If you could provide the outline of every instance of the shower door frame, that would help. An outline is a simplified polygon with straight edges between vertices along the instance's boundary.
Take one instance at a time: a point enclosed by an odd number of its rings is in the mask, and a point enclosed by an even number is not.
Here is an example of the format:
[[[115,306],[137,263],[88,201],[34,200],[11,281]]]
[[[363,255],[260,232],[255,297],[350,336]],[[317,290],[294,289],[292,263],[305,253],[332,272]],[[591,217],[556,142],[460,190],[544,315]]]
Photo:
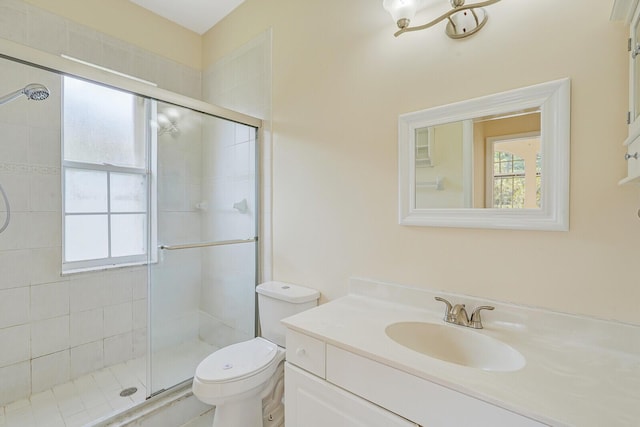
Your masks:
[[[256,224],[255,249],[256,255],[255,272],[256,282],[260,280],[261,267],[263,260],[260,248],[266,244],[262,240],[260,213],[262,209],[261,174],[261,147],[264,140],[264,133],[263,120],[167,90],[100,68],[42,51],[5,39],[0,39],[0,57],[5,59],[37,68],[63,76],[69,76],[84,80],[118,90],[125,91],[133,95],[190,109],[196,112],[256,128],[257,143],[255,161],[256,178],[255,183],[256,205]],[[147,357],[150,357],[151,347],[149,341],[151,333],[147,330]],[[257,305],[256,303],[255,315],[256,335],[258,332]],[[150,379],[150,364],[148,359],[147,364],[147,383]],[[150,286],[147,282],[148,305],[150,302]],[[147,318],[149,318],[150,311],[148,306]],[[175,388],[183,383],[171,387]],[[154,394],[170,390],[171,388]]]

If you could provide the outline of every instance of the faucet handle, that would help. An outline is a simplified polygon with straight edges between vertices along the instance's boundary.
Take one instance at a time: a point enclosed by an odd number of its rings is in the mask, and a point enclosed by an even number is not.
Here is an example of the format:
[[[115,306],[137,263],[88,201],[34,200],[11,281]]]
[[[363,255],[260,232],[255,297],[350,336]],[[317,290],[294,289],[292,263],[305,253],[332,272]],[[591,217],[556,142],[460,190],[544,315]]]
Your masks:
[[[446,309],[444,319],[446,322],[450,322],[453,317],[453,307],[451,303],[445,299],[440,297],[435,297],[435,300],[442,302],[446,304]]]
[[[480,306],[475,309],[472,314],[470,319],[469,326],[476,329],[481,329],[483,328],[482,321],[480,314],[481,309],[482,310],[493,310],[496,308],[492,306]]]

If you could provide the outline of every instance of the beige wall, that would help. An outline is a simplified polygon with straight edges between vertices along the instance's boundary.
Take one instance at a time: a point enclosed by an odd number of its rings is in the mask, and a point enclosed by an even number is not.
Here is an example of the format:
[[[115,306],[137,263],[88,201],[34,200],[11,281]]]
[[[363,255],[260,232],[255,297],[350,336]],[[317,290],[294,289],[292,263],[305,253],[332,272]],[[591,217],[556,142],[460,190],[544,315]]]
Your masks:
[[[178,25],[166,19],[152,13],[127,0],[24,0],[29,3],[112,36],[196,69],[201,70],[202,48],[202,40],[201,36]]]
[[[444,24],[429,30],[394,38],[391,20],[378,1],[248,0],[229,17],[204,36],[204,66],[272,26],[273,30],[273,220],[274,278],[317,287],[328,300],[346,294],[349,276],[357,275],[411,285],[463,293],[640,324],[640,281],[637,270],[640,233],[638,187],[618,187],[616,182],[626,174],[621,143],[626,135],[625,118],[627,95],[626,30],[622,23],[609,22],[611,2],[596,0],[537,0],[533,2],[501,2],[489,8],[490,20],[483,32],[465,41],[452,41],[443,34]],[[408,227],[397,224],[397,115],[403,113],[565,77],[572,78],[571,175],[571,228],[569,232],[540,232]],[[529,274],[530,258],[538,260],[537,274]]]

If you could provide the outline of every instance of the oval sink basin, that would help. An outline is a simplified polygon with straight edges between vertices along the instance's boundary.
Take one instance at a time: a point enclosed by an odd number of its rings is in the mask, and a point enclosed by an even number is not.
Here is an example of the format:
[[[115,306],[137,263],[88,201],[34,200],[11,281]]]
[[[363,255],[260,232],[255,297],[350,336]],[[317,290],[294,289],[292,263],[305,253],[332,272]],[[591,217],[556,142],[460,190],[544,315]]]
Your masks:
[[[385,331],[390,338],[399,344],[412,350],[443,361],[489,371],[515,371],[525,367],[526,359],[517,350],[501,341],[482,334],[475,330],[457,326],[422,322],[399,322],[388,326]]]

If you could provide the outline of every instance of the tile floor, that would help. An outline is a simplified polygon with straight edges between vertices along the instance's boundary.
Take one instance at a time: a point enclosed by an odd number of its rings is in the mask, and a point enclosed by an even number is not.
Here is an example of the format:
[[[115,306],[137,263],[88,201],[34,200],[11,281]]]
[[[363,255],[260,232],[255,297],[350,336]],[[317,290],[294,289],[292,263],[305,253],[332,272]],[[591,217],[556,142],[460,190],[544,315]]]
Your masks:
[[[144,385],[146,376],[145,359],[139,358],[94,372],[12,403],[0,408],[0,427],[72,427],[83,426],[92,421],[106,416],[112,413],[122,411],[144,401],[146,397],[146,389]],[[118,394],[124,389],[130,387],[137,387],[138,391],[130,397],[122,397]]]
[[[146,382],[146,358],[142,357],[90,373],[74,380],[14,402],[0,408],[0,427],[76,427],[89,425],[94,421],[113,414],[121,412],[144,401],[147,397]],[[180,382],[192,375],[199,361],[216,349],[202,342],[184,344],[178,348],[173,348],[157,354],[157,371],[162,372],[158,377],[158,382],[168,384],[171,378],[181,378]],[[137,387],[137,392],[125,398],[119,395],[122,390],[131,387]],[[178,367],[180,372],[170,373],[171,367]]]

